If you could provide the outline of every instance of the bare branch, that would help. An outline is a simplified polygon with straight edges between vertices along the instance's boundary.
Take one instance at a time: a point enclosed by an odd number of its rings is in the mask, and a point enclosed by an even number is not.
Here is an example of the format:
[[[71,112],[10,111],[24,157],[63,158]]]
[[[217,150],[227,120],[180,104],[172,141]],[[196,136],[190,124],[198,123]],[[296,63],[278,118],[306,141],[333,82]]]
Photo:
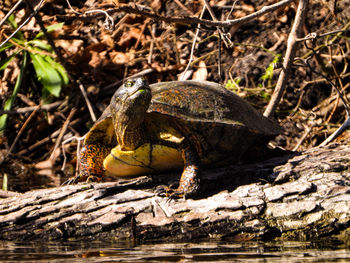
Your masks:
[[[94,123],[97,119],[96,116],[94,112],[91,104],[83,85],[81,84],[79,80],[78,81],[79,85],[78,85],[83,96],[87,105],[91,118],[93,121]]]
[[[227,48],[232,47],[233,44],[230,38],[230,34],[225,33],[221,28],[217,27],[217,29],[221,38],[225,44]],[[214,12],[211,7],[208,1],[209,0],[203,0],[204,3],[211,16],[214,22],[215,21],[219,21],[216,17]]]
[[[192,45],[191,50],[189,61],[185,69],[181,75],[180,79],[183,81],[186,75],[186,71],[187,72],[193,60],[193,56],[196,43],[200,28],[200,24],[198,24],[195,35],[193,41]],[[200,17],[201,18],[202,18],[206,9],[206,6],[204,5],[201,12]]]
[[[40,109],[41,105],[37,105],[36,108],[30,115],[27,119],[22,126],[20,130],[17,134],[16,137],[13,142],[10,148],[6,154],[6,158],[5,156],[4,161],[12,152],[15,146],[18,141],[19,137],[21,136],[25,129],[36,114],[39,109]]]
[[[347,129],[350,127],[350,118],[347,118],[345,122],[332,134],[325,140],[319,145],[321,146],[325,146],[334,140],[339,136]]]
[[[308,0],[300,0],[295,18],[290,34],[289,33],[287,48],[283,63],[283,67],[278,79],[276,87],[269,103],[264,113],[264,116],[271,117],[276,109],[281,99],[285,89],[286,83],[288,79],[290,69],[293,63],[297,46],[297,38],[300,33],[306,13],[306,11],[308,4]]]
[[[342,33],[350,32],[350,29],[340,29],[342,30],[338,30],[327,32],[322,34],[318,34],[315,32],[310,33],[303,38],[298,38],[297,41],[299,42],[307,40],[314,39],[321,37],[323,37],[329,35],[335,34]]]
[[[30,106],[32,107],[27,107],[19,108],[15,110],[0,110],[0,115],[5,114],[19,114],[24,113],[31,112],[37,109],[37,106]],[[64,102],[62,101],[59,101],[49,104],[42,105],[39,110],[43,111],[47,111],[57,107],[61,105]]]
[[[279,2],[265,7],[260,10],[244,17],[236,19],[231,20],[219,21],[213,21],[190,16],[178,17],[172,17],[164,16],[154,13],[147,11],[140,6],[133,7],[129,5],[121,6],[117,8],[107,10],[108,13],[111,14],[123,12],[131,13],[141,15],[159,21],[163,21],[169,23],[182,23],[189,24],[197,26],[199,24],[204,25],[210,27],[231,27],[234,25],[244,23],[261,16],[267,13],[272,12],[291,3],[296,0],[283,0]],[[96,14],[90,17],[95,17],[99,16],[99,14]]]
[[[50,156],[49,159],[50,160],[54,162],[55,157],[55,153],[57,149],[60,145],[62,141],[63,137],[65,134],[69,124],[73,116],[77,110],[76,108],[72,108],[60,131],[60,133],[57,139],[53,150],[52,151]]]
[[[90,10],[87,11],[83,13],[76,11],[71,5],[69,1],[70,0],[66,0],[67,3],[72,12],[73,12],[78,15],[84,15],[94,13],[102,13],[105,17],[104,27],[108,30],[112,30],[114,27],[114,21],[113,19],[106,11],[98,9]]]

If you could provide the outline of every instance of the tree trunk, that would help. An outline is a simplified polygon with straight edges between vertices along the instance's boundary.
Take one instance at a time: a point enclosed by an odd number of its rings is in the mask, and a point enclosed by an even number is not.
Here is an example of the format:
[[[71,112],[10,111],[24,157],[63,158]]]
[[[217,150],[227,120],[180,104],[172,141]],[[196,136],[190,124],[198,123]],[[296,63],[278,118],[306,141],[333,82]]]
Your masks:
[[[88,239],[111,238],[115,239],[132,238],[144,240],[190,240],[202,238],[225,238],[234,240],[269,239],[301,239],[306,240],[317,237],[336,236],[346,240],[350,224],[350,187],[348,167],[350,152],[350,146],[335,144],[322,148],[315,148],[304,152],[276,158],[256,164],[215,169],[204,172],[201,183],[201,195],[198,199],[178,200],[170,200],[154,195],[155,185],[168,182],[168,178],[179,179],[171,175],[156,175],[152,177],[143,176],[132,180],[122,180],[111,183],[80,184],[48,189],[36,190],[1,199],[0,206],[0,239],[7,240],[63,239],[71,238]]]

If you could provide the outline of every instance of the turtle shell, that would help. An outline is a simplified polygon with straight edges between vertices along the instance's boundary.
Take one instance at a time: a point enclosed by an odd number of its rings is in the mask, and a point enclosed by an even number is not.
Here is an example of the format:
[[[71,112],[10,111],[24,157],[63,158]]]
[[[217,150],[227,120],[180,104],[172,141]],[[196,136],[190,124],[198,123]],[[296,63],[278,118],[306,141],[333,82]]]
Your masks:
[[[152,100],[148,110],[151,120],[159,118],[168,119],[169,125],[176,126],[175,128],[194,145],[203,165],[206,165],[214,163],[218,164],[223,163],[235,162],[241,159],[241,157],[248,149],[255,148],[260,150],[262,145],[264,147],[267,142],[282,131],[281,127],[271,120],[265,117],[244,100],[237,95],[218,84],[212,82],[202,81],[176,81],[159,83],[150,85],[152,93]],[[148,126],[155,126],[154,122],[151,121]]]
[[[237,95],[218,84],[212,82],[202,81],[175,81],[171,82],[163,82],[150,85],[152,96],[151,103],[147,111],[148,115],[145,121],[148,128],[145,132],[145,136],[149,136],[154,143],[159,137],[153,135],[160,133],[165,129],[169,130],[169,125],[173,129],[179,130],[181,134],[192,142],[203,162],[208,163],[216,162],[229,155],[234,156],[236,160],[249,147],[262,140],[266,141],[278,134],[282,131],[279,125],[265,117],[244,100]],[[110,108],[109,106],[90,130],[85,139],[85,144],[101,144],[113,148],[117,144],[114,132]],[[159,125],[160,122],[164,127],[154,127]],[[166,119],[165,123],[162,119]]]
[[[97,121],[94,124],[90,129],[88,133],[85,136],[84,144],[89,144],[96,144],[94,143],[105,145],[112,147],[116,145],[116,141],[112,119],[110,108],[110,106],[108,106]]]
[[[152,92],[152,100],[148,112],[155,112],[194,123],[203,122],[201,123],[221,124],[235,126],[244,127],[258,134],[269,136],[274,136],[278,134],[282,131],[281,127],[273,121],[265,117],[244,100],[237,95],[218,84],[206,81],[174,81],[172,82],[163,82],[150,85]]]

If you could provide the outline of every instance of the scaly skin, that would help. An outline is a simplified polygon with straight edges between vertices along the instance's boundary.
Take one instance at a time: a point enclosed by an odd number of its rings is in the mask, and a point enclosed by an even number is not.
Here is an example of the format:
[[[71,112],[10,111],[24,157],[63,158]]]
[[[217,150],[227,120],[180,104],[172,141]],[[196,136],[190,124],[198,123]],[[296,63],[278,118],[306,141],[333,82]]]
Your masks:
[[[100,181],[103,175],[104,175],[103,162],[106,157],[109,153],[110,149],[102,145],[96,144],[87,144],[83,146],[80,152],[80,161],[79,165],[80,171],[80,181]]]
[[[183,148],[182,151],[182,156],[185,162],[185,164],[183,172],[181,176],[178,189],[174,192],[174,194],[186,197],[194,194],[198,191],[200,180],[200,170],[199,159],[197,155],[188,145],[187,147]]]
[[[79,169],[80,173],[78,175],[71,178],[67,180],[64,184],[70,184],[84,181],[87,182],[99,182],[104,174],[103,162],[107,155],[109,154],[110,150],[109,148],[99,144],[87,144],[82,147],[80,152]]]

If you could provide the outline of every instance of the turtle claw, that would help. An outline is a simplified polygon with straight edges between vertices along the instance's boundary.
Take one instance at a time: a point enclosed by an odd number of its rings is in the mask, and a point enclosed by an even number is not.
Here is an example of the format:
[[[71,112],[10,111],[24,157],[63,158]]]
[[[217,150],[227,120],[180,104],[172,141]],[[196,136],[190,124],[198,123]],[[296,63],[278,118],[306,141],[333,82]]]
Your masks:
[[[155,192],[158,196],[164,197],[168,197],[168,193],[170,192],[170,188],[167,186],[164,185],[160,185],[156,187]]]
[[[60,185],[62,186],[68,185],[75,184],[80,180],[80,176],[76,176],[72,177],[67,180]]]
[[[95,182],[99,182],[101,179],[100,177],[92,175],[88,176],[89,177],[79,175],[78,176],[74,176],[70,178],[64,182],[63,181],[62,186],[67,185],[76,184],[76,183],[85,181],[87,183]]]
[[[179,189],[174,189],[168,186],[162,185],[159,186],[158,185],[155,191],[158,196],[165,197],[167,198],[167,203],[168,203],[173,200],[178,199],[185,197],[185,194],[181,191],[177,190]]]

